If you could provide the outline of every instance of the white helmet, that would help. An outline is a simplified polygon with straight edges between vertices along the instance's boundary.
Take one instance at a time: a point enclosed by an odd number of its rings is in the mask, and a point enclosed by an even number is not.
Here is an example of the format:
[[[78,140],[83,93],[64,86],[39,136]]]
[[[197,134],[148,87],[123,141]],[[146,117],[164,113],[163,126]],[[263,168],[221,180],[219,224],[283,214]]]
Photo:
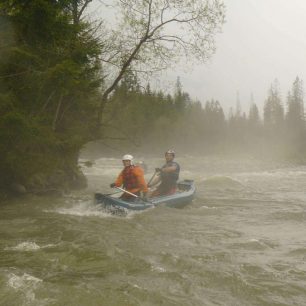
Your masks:
[[[127,154],[123,156],[122,159],[123,160],[128,160],[132,162],[133,160],[133,156],[129,154]]]

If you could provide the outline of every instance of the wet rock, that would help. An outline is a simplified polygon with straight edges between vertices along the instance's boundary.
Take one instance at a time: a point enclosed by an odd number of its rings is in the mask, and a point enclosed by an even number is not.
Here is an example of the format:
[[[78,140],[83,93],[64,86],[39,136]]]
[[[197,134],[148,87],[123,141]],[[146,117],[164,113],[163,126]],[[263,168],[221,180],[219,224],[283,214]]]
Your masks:
[[[33,175],[27,184],[27,186],[30,190],[35,189],[44,189],[46,185],[46,176],[40,173],[36,173],[38,174]]]
[[[62,186],[67,180],[67,176],[64,171],[60,170],[56,170],[53,174],[48,177],[47,182],[47,186]]]
[[[12,185],[11,183],[10,189],[14,194],[19,195],[23,195],[27,193],[27,191],[24,185],[17,183],[13,183]]]
[[[88,161],[90,160],[83,162],[83,164],[87,167],[92,167],[94,163],[93,161]]]
[[[84,174],[80,171],[79,171],[74,174],[72,179],[70,183],[70,188],[75,189],[82,189],[87,187],[87,180]]]

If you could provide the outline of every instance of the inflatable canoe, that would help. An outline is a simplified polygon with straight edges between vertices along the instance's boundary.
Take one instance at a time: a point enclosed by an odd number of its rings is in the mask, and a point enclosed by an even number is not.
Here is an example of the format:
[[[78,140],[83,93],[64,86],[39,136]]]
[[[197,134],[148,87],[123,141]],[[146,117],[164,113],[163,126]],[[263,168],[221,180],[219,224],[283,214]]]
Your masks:
[[[171,207],[179,208],[184,206],[191,202],[195,194],[196,189],[193,180],[184,180],[177,183],[177,192],[171,195],[161,196],[155,197],[145,200],[139,197],[132,202],[121,200],[123,199],[113,197],[109,195],[105,195],[100,193],[95,193],[95,203],[100,205],[104,208],[108,209],[115,208],[122,208],[130,210],[143,210],[157,206],[161,205],[165,205]]]

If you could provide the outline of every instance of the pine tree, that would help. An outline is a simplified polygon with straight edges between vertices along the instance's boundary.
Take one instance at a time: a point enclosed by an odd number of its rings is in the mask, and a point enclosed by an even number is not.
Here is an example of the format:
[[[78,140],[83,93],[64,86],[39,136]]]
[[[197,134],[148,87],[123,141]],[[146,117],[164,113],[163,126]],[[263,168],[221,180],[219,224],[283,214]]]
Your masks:
[[[252,129],[256,129],[258,128],[260,124],[260,120],[259,111],[257,106],[254,102],[250,107],[248,119],[250,128]]]
[[[305,132],[306,132],[305,128],[304,107],[304,97],[303,82],[297,77],[293,83],[291,91],[289,91],[287,98],[287,103],[288,109],[286,114],[287,140],[291,147],[291,151],[300,152],[304,151],[306,147]]]
[[[287,109],[286,119],[288,126],[290,130],[296,131],[300,130],[304,128],[304,99],[303,82],[297,77],[293,83],[291,92],[289,91],[287,98],[287,103],[288,111]]]
[[[271,86],[268,92],[268,97],[266,101],[265,100],[264,111],[264,125],[267,133],[269,134],[271,133],[275,135],[275,134],[280,133],[281,135],[281,129],[283,128],[284,122],[284,109],[282,104],[280,92],[279,88],[279,84],[278,80],[275,80],[273,84]]]

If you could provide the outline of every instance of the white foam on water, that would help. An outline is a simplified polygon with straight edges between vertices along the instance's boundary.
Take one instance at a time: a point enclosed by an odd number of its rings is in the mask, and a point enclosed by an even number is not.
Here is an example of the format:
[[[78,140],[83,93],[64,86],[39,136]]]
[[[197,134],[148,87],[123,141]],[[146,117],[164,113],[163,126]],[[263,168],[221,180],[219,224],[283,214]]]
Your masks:
[[[33,251],[41,249],[41,247],[34,242],[21,242],[23,243],[19,243],[17,246],[13,247],[6,247],[5,250],[9,250],[24,251]]]
[[[152,265],[151,267],[151,271],[161,273],[165,273],[166,271],[166,269],[162,267],[158,266],[154,266]]]
[[[92,199],[86,201],[82,200],[73,201],[76,203],[71,203],[71,201],[67,201],[70,207],[62,207],[51,209],[44,210],[44,212],[49,213],[55,213],[59,214],[76,216],[85,217],[91,217],[110,218],[108,217],[116,218],[120,218],[124,217],[130,219],[135,217],[133,216],[149,211],[154,208],[154,207],[143,210],[126,210],[122,213],[118,212],[119,213],[108,211],[110,210],[105,210],[102,206],[98,204],[94,204]]]
[[[58,208],[53,211],[60,214],[78,216],[87,216],[87,217],[91,216],[106,217],[111,216],[105,212],[101,211],[101,210],[98,205],[93,205],[91,200],[87,202],[84,202],[76,204],[69,208]]]
[[[37,287],[37,283],[38,284],[43,281],[42,280],[33,276],[29,274],[25,273],[21,276],[19,276],[13,273],[11,273],[10,275],[9,273],[8,285],[14,289],[20,289],[32,287],[32,288]]]
[[[261,242],[257,239],[250,239],[247,241],[252,242],[260,243]]]
[[[92,199],[88,201],[78,201],[78,203],[74,204],[68,208],[64,207],[57,208],[52,210],[44,210],[44,212],[50,213],[54,213],[66,215],[85,217],[91,217],[110,218],[108,217],[116,218],[119,216],[115,214],[112,214],[109,212],[105,210],[99,205],[93,204],[93,203]]]
[[[136,284],[134,284],[133,287],[139,289],[143,289],[141,287]]]
[[[203,209],[217,209],[217,207],[209,207],[204,205],[199,208]]]
[[[48,244],[43,246],[40,246],[34,242],[26,241],[21,243],[20,242],[17,246],[11,247],[7,247],[3,250],[8,251],[36,251],[42,249],[52,247],[56,245],[52,244]]]
[[[251,238],[253,239],[249,239],[247,242],[254,244],[261,245],[259,246],[266,247],[270,247],[268,244],[263,241],[262,241],[259,239]]]
[[[42,280],[31,275],[26,273],[20,276],[13,273],[8,274],[8,283],[7,281],[8,286],[12,288],[17,291],[21,291],[25,296],[25,297],[28,302],[32,302],[35,301],[35,294],[34,290],[38,287],[41,282],[42,284]]]

